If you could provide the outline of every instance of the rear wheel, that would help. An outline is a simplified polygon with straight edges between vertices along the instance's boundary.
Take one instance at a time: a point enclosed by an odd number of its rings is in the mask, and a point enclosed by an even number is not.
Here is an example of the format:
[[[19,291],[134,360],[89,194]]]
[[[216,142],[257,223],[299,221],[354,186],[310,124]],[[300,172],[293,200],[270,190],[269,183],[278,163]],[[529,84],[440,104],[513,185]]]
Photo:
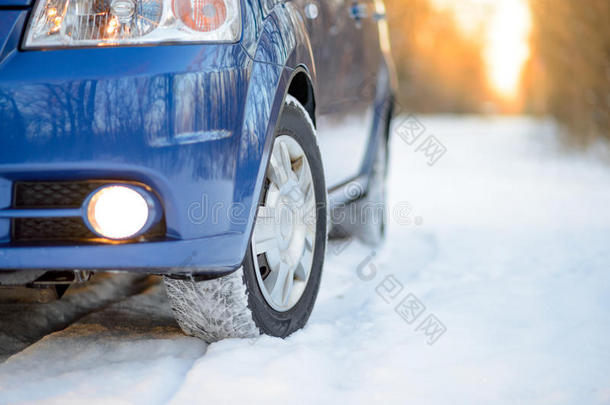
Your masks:
[[[261,333],[284,338],[304,326],[312,312],[319,288],[326,245],[326,189],[321,159],[314,128],[304,107],[295,99],[288,95],[276,132],[249,250],[240,269],[228,276],[210,281],[202,281],[165,279],[166,287],[175,316],[184,332],[211,342],[227,338],[244,338],[257,336]]]
[[[379,139],[374,162],[370,176],[367,191],[365,197],[356,203],[358,207],[357,211],[360,216],[360,225],[357,234],[361,241],[371,246],[376,246],[384,241],[386,233],[387,207],[387,197],[386,184],[388,161],[387,143],[385,139]]]

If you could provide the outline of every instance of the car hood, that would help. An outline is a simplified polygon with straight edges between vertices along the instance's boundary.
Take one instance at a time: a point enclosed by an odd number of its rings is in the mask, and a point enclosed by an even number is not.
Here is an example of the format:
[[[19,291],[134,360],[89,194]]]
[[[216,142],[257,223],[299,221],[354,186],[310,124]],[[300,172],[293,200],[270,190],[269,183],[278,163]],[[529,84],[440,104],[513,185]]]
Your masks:
[[[27,14],[27,9],[4,9],[0,8],[0,65],[1,65],[5,57],[17,47],[22,28],[25,22],[25,18]],[[1,1],[7,1],[5,0],[0,0]]]

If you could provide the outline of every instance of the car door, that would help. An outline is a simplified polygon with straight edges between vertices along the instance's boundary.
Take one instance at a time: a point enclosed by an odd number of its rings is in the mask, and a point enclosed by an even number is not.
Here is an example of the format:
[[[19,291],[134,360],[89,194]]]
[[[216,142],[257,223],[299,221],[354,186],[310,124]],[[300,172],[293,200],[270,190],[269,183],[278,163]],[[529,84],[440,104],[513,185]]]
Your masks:
[[[363,0],[359,2],[351,0],[302,0],[298,3],[304,8],[307,18],[317,71],[318,87],[316,96],[318,109],[318,130],[319,142],[325,166],[327,185],[332,189],[358,176],[366,153],[372,119],[371,105],[372,101],[371,88],[374,83],[376,74],[377,56],[368,48],[365,37],[373,24],[371,0]]]
[[[344,178],[349,179],[365,173],[363,165],[370,146],[375,146],[370,141],[376,129],[375,125],[381,117],[375,116],[375,105],[379,92],[384,90],[379,87],[379,74],[384,58],[380,47],[378,21],[381,17],[377,12],[378,8],[376,4],[384,0],[351,0],[349,15],[352,21],[354,33],[353,37],[358,39],[357,45],[353,50],[353,81],[348,88],[348,98],[351,102],[351,111],[348,121],[344,123],[343,135],[340,141],[346,151],[355,158],[345,168]]]

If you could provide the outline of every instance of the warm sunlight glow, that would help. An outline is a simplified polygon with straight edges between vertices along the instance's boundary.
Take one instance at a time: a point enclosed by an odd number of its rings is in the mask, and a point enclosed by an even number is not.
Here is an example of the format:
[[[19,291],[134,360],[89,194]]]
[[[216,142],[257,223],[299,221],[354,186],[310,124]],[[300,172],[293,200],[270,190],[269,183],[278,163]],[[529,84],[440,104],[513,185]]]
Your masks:
[[[501,95],[508,98],[514,98],[517,94],[523,67],[529,56],[530,49],[528,41],[531,25],[529,7],[524,0],[502,0],[497,2],[496,10],[487,28],[487,44],[485,52],[485,59],[487,63],[489,79],[495,90]]]
[[[487,73],[489,81],[495,91],[505,99],[514,99],[518,94],[522,69],[529,56],[529,37],[531,26],[531,18],[529,6],[526,0],[431,0],[437,7],[449,9],[453,11],[460,27],[468,34],[475,35],[481,31],[484,36],[484,57],[487,67]]]

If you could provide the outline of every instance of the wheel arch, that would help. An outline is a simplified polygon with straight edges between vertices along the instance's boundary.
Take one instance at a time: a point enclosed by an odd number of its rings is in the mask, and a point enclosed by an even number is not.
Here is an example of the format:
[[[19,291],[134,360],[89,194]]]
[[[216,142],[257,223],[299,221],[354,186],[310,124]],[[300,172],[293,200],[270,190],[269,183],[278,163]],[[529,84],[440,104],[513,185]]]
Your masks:
[[[305,68],[301,65],[293,74],[288,89],[287,94],[288,94],[294,97],[304,106],[313,122],[316,126],[316,102],[314,86],[310,77]]]
[[[246,254],[249,240],[252,234],[256,211],[254,208],[259,200],[274,134],[287,94],[291,95],[304,105],[314,124],[316,123],[316,71],[310,39],[303,17],[295,5],[291,3],[285,3],[281,6],[276,6],[264,19],[260,37],[254,53],[250,55],[252,63],[243,119],[240,144],[235,172],[235,186],[233,200],[242,208],[236,219],[235,231],[243,232],[245,223],[246,233],[243,238],[243,245],[239,248]]]

